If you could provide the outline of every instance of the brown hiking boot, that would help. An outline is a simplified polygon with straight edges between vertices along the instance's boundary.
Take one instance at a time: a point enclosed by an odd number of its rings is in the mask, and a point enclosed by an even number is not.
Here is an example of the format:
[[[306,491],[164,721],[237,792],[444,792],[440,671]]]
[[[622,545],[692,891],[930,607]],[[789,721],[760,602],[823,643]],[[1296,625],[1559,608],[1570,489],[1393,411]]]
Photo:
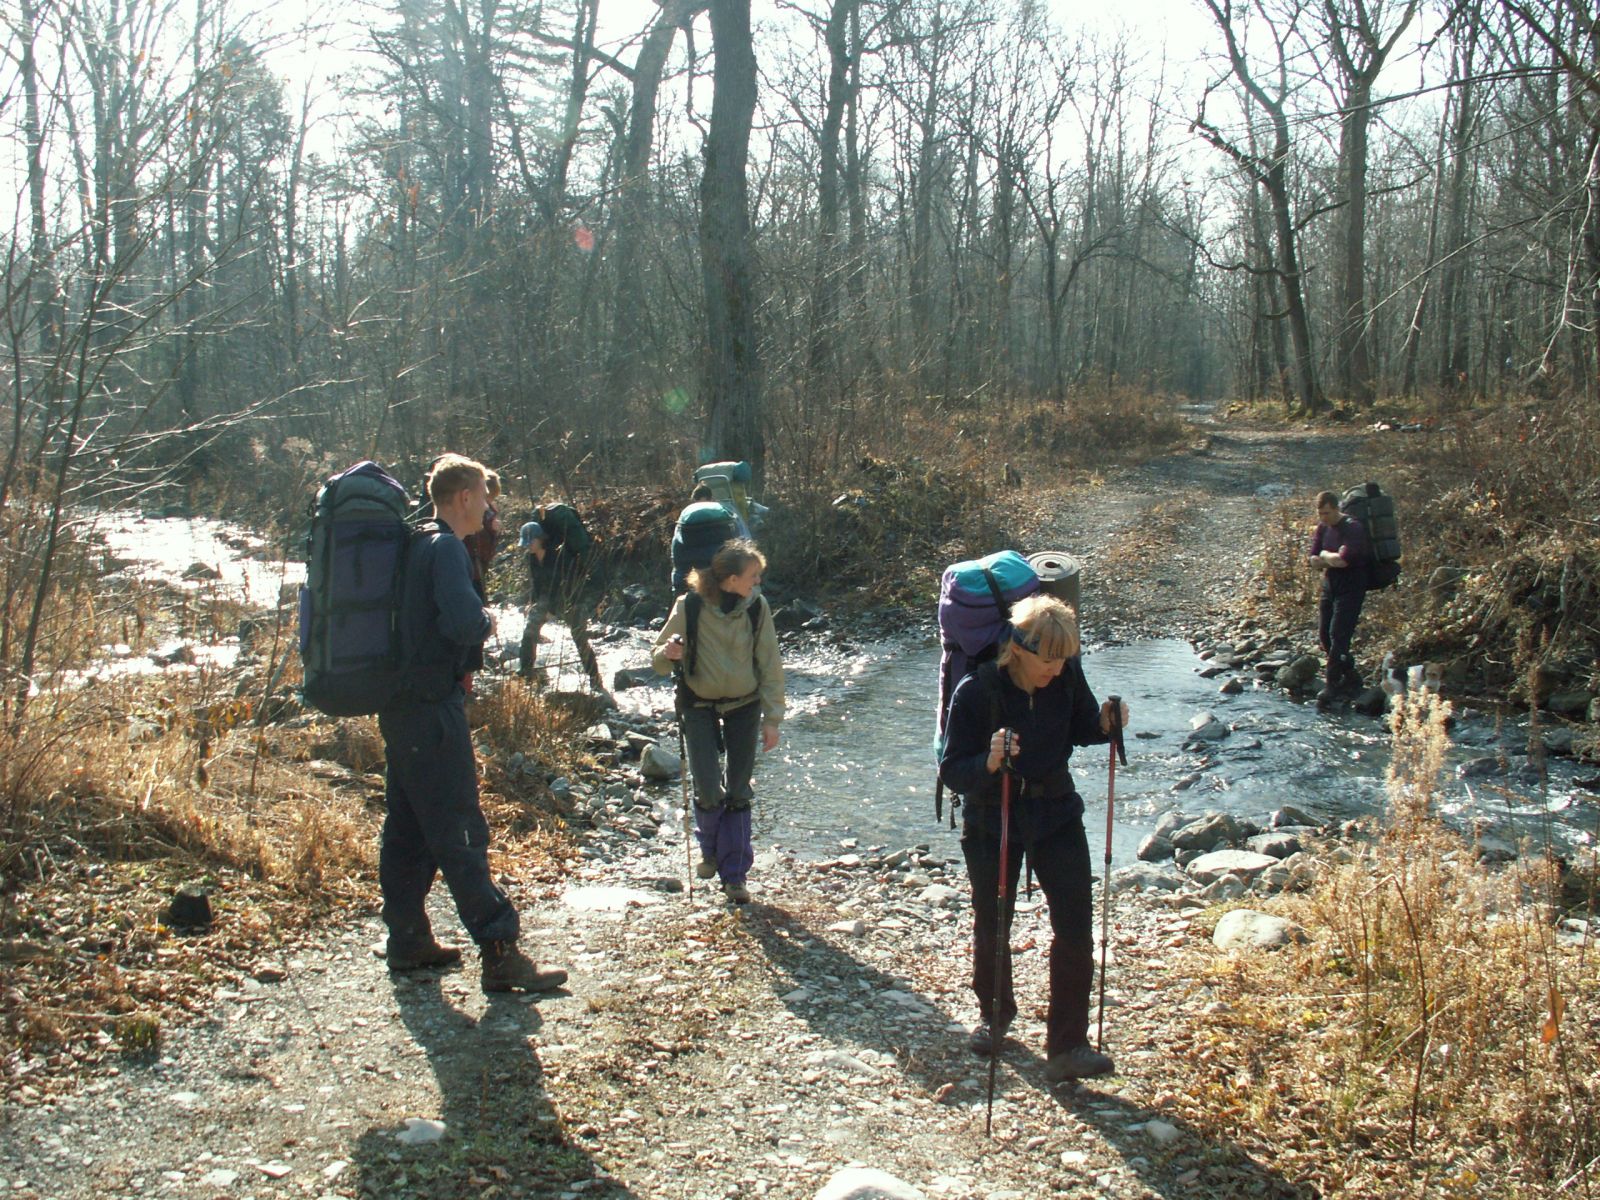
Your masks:
[[[541,970],[534,961],[526,956],[514,942],[502,941],[485,943],[482,948],[482,990],[488,993],[515,991],[548,991],[562,986],[568,980],[568,973],[564,968],[554,967]]]
[[[388,968],[391,972],[401,972],[431,968],[441,968],[459,963],[463,955],[459,948],[441,944],[430,933],[424,938],[401,938],[391,934],[386,944],[385,957]]]

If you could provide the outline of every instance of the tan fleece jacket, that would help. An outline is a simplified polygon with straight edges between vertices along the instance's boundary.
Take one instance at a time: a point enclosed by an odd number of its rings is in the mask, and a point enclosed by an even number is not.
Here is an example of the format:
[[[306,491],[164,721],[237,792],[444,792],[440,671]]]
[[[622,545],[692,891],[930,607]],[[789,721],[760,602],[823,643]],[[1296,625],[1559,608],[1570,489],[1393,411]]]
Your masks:
[[[713,701],[736,701],[759,693],[763,724],[779,725],[785,713],[784,676],[771,610],[764,596],[759,593],[741,601],[727,614],[714,604],[703,603],[698,620],[696,670],[686,681],[696,696]],[[680,595],[653,646],[653,666],[659,674],[670,674],[674,664],[661,651],[674,635],[686,634],[685,597]],[[752,603],[761,605],[757,643],[752,654],[751,625],[747,610]],[[718,704],[719,711],[732,706]]]

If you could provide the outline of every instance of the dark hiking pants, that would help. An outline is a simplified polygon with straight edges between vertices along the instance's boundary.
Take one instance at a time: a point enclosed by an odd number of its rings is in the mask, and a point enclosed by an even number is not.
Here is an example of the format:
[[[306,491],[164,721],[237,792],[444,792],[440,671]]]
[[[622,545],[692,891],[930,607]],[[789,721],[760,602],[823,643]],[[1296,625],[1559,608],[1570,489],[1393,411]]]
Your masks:
[[[385,800],[388,812],[381,835],[379,868],[384,920],[392,935],[413,940],[429,931],[425,901],[437,873],[443,875],[464,926],[476,942],[515,941],[519,930],[518,914],[507,896],[494,885],[488,862],[488,826],[480,806],[474,753],[463,705],[460,699],[387,710],[378,716],[387,759]]]
[[[1319,610],[1319,643],[1327,653],[1326,684],[1330,690],[1336,690],[1348,683],[1360,683],[1360,678],[1350,646],[1366,593],[1364,588],[1340,593],[1322,592]]]
[[[688,758],[695,796],[697,838],[703,855],[717,864],[719,876],[724,883],[743,883],[753,862],[751,807],[753,799],[752,779],[760,730],[761,705],[757,700],[719,715],[711,706],[685,705],[682,718]],[[723,767],[721,750],[726,747],[726,772]]]
[[[1033,872],[1047,902],[1053,937],[1049,953],[1049,1000],[1045,1054],[1048,1058],[1087,1041],[1089,1002],[1093,971],[1092,871],[1084,826],[1080,817],[1034,844],[1029,855]],[[974,928],[973,986],[984,1020],[1007,1026],[1018,1013],[1013,984],[1010,936],[1016,894],[1023,858],[1023,848],[1015,838],[1008,847],[1006,909],[1000,965],[999,1012],[991,1019],[996,959],[996,926],[1000,858],[998,840],[969,826],[961,841],[972,891]]]

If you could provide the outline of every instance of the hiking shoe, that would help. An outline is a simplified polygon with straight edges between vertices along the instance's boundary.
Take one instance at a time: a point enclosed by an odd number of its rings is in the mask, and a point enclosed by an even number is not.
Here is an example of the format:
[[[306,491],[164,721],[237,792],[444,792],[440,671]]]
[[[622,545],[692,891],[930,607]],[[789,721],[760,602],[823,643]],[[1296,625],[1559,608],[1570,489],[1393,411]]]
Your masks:
[[[430,935],[423,939],[401,939],[391,935],[386,946],[385,957],[388,968],[391,972],[403,972],[421,969],[446,967],[459,963],[463,955],[459,948],[439,943]]]
[[[1003,1045],[1010,1022],[1000,1023],[998,1037],[994,1036],[988,1023],[981,1023],[974,1028],[969,1037],[969,1047],[974,1054],[986,1058],[994,1054],[997,1046]]]
[[[1318,711],[1328,711],[1333,705],[1337,697],[1336,691],[1330,686],[1317,693],[1315,700],[1315,706]]]
[[[483,945],[482,990],[487,993],[518,991],[536,992],[552,990],[563,985],[569,979],[566,969],[554,967],[541,970],[534,961],[526,956],[513,941],[487,942]]]
[[[702,880],[709,880],[717,875],[717,865],[713,859],[702,855],[695,869],[696,877]]]
[[[1109,1074],[1114,1071],[1113,1059],[1083,1044],[1049,1057],[1044,1070],[1045,1079],[1052,1084],[1071,1079],[1085,1078]]]
[[[751,900],[751,896],[745,883],[741,881],[735,882],[724,882],[722,886],[725,894],[730,902],[739,905],[748,904]]]

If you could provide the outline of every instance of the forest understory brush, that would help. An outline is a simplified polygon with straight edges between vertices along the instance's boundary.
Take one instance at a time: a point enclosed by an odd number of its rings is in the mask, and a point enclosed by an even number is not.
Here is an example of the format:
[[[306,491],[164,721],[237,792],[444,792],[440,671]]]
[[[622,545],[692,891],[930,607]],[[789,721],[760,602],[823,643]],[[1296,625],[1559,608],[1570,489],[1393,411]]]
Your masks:
[[[1328,1195],[1409,1195],[1424,1178],[1439,1195],[1590,1195],[1598,1150],[1595,1099],[1600,1079],[1600,957],[1591,937],[1559,939],[1560,900],[1554,863],[1533,844],[1513,867],[1495,868],[1480,861],[1471,843],[1440,823],[1437,803],[1451,706],[1432,692],[1404,696],[1392,714],[1393,752],[1384,829],[1369,845],[1352,849],[1307,892],[1270,901],[1269,907],[1300,925],[1305,941],[1276,954],[1219,959],[1209,950],[1192,960],[1192,979],[1217,998],[1188,1035],[1193,1045],[1169,1059],[1181,1077],[1171,1090],[1185,1117],[1223,1137],[1253,1127],[1272,1140],[1270,1152]]]

